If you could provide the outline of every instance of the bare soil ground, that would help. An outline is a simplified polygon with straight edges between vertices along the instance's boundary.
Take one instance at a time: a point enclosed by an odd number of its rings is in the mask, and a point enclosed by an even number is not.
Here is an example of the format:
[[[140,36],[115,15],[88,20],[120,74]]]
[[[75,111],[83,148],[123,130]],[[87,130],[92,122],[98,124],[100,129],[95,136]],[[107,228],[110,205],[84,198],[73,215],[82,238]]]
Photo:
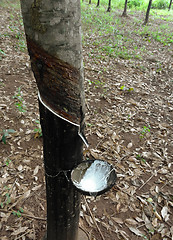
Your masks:
[[[102,59],[97,59],[93,53],[97,47],[92,45],[94,36],[89,37],[83,49],[85,68],[85,89],[87,114],[86,115],[86,135],[90,145],[88,149],[84,149],[84,158],[104,159],[110,162],[116,169],[118,176],[117,184],[107,193],[95,199],[91,197],[82,198],[80,226],[87,234],[89,240],[138,239],[164,240],[173,239],[173,191],[172,187],[173,181],[172,173],[173,165],[173,48],[154,41],[146,42],[147,51],[142,58],[134,61],[111,57],[105,54]],[[41,240],[46,230],[46,205],[44,171],[42,149],[42,138],[38,136],[39,126],[37,122],[39,118],[37,95],[37,87],[30,68],[29,58],[26,50],[21,51],[20,37],[16,33],[16,29],[10,30],[12,22],[20,23],[20,12],[6,7],[0,7],[0,47],[1,51],[0,68],[0,140],[0,157],[0,239],[4,240],[31,239]],[[126,25],[130,27],[134,21],[133,17],[122,19]],[[3,135],[8,132],[8,128],[16,131],[6,136],[6,145],[2,139]],[[165,21],[158,18],[153,24],[158,25]],[[136,13],[135,18],[143,18]],[[20,95],[23,100],[18,105]],[[119,14],[115,12],[115,18]],[[23,26],[19,26],[20,32]],[[84,36],[88,34],[84,32]]]

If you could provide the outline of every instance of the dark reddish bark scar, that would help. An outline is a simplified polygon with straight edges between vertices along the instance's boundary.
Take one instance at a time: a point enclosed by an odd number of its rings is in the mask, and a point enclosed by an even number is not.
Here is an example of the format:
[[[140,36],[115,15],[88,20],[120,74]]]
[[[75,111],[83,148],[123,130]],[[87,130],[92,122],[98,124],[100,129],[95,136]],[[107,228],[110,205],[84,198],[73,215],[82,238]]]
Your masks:
[[[56,57],[52,56],[39,46],[32,40],[27,37],[27,41],[28,49],[31,60],[31,64],[39,91],[43,102],[57,114],[68,120],[77,124],[80,124],[81,118],[81,107],[80,86],[79,82],[80,80],[80,74],[79,70],[67,63],[63,61]]]

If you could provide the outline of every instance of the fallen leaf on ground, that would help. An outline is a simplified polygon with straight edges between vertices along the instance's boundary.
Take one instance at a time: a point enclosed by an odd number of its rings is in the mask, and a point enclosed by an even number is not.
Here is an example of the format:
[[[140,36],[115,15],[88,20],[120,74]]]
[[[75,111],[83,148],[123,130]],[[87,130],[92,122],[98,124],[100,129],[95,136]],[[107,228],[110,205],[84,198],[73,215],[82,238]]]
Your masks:
[[[28,228],[29,227],[20,227],[20,228],[11,233],[11,235],[16,236],[20,234],[21,233],[25,232]]]

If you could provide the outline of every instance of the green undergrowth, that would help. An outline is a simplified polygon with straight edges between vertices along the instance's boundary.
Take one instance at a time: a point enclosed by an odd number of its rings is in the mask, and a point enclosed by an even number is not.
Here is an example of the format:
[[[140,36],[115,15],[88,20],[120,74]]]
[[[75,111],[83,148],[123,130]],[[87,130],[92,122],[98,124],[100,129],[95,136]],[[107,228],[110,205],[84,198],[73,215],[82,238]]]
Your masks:
[[[130,11],[130,18],[125,18],[121,17],[122,9],[110,12],[106,12],[104,7],[96,8],[94,4],[88,5],[90,4],[82,3],[82,13],[83,41],[83,45],[90,49],[88,53],[91,58],[98,59],[104,59],[105,56],[127,59],[137,59],[142,60],[145,53],[147,55],[147,48],[150,42],[154,43],[158,42],[168,47],[172,45],[173,41],[173,31],[171,23],[173,20],[173,13],[166,10],[158,10],[160,11],[152,10],[151,13],[151,18],[149,24],[146,26],[143,25],[145,14],[140,11]],[[167,17],[165,12],[165,16],[163,11],[167,12],[170,20],[172,21],[168,22],[160,19],[158,21],[158,14],[162,14],[161,16]]]
[[[1,0],[0,3],[0,7],[9,8],[9,9],[14,8],[12,9],[19,10],[20,8],[20,1],[18,0]]]
[[[153,25],[141,27],[143,28],[136,31],[134,31],[140,35],[143,39],[145,41],[152,42],[150,41],[154,40],[161,43],[165,46],[171,46],[169,45],[173,44],[173,32],[172,32],[170,27],[169,24],[165,23],[153,27]],[[154,20],[153,23],[154,25]]]
[[[173,10],[169,11],[161,9],[157,9],[156,11],[156,9],[152,9],[150,13],[151,16],[154,16],[155,19],[159,19],[166,22],[173,22]]]
[[[148,3],[148,1],[146,0],[129,0],[128,3],[127,8],[134,9],[145,9]],[[125,1],[126,0],[118,0],[114,1],[111,1],[111,8],[112,10],[119,9],[123,9]],[[101,2],[100,0],[100,5],[99,7],[106,9],[108,8],[108,0],[102,0]],[[96,0],[91,0],[93,6],[96,6],[98,1]],[[89,2],[89,0],[86,0],[82,1],[82,3],[88,4]]]
[[[142,10],[146,10],[148,5],[149,0],[128,0],[127,8],[129,9]],[[171,0],[153,0],[152,3],[152,9],[168,9],[168,8],[170,1]],[[125,0],[117,0],[115,1],[111,1],[111,6],[112,10],[119,9],[125,8],[124,7]],[[98,7],[104,7],[106,10],[108,6],[108,0],[103,0],[101,1],[100,2],[100,6]],[[91,3],[90,5],[97,6],[97,0],[91,0],[92,5]],[[89,0],[81,0],[81,3],[88,4],[89,4]]]
[[[19,51],[25,51],[26,49],[26,44],[22,17],[20,11],[20,1],[18,0],[1,0],[0,5],[0,7],[4,8],[8,8],[8,14],[9,12],[8,19],[8,24],[4,32],[0,34],[0,37],[5,38],[10,38],[11,40],[12,45]],[[1,54],[2,56],[2,51]],[[1,61],[1,56],[0,59]]]

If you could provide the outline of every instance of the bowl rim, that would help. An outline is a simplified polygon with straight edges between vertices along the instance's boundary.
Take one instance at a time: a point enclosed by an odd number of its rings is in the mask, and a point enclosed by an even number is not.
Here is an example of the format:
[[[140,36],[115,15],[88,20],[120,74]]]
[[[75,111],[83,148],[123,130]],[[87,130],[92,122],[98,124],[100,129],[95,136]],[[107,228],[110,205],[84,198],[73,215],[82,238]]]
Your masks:
[[[75,165],[71,171],[70,175],[70,179],[73,185],[77,190],[78,191],[84,195],[91,196],[98,196],[110,190],[115,184],[117,179],[117,175],[115,169],[112,164],[111,164],[108,162],[104,160],[98,159],[93,159],[95,160],[88,159],[90,160],[85,160]],[[78,167],[82,164],[86,163],[90,164],[88,163],[94,163],[96,161],[101,161],[108,164],[111,168],[111,171],[114,172],[114,178],[111,184],[104,189],[97,192],[91,192],[83,190],[77,187],[72,179],[72,175],[74,171]]]

